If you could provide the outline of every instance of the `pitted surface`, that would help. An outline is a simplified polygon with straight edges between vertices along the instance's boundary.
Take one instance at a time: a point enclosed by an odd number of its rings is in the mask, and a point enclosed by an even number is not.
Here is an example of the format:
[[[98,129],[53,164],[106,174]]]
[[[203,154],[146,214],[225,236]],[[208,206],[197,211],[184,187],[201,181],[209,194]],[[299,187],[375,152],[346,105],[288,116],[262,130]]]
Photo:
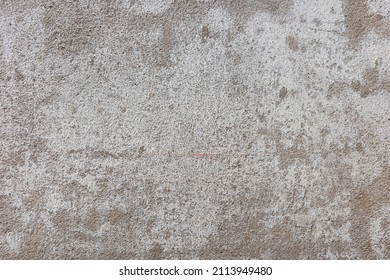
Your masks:
[[[390,259],[390,139],[390,17],[388,0],[336,0],[324,1],[302,0],[239,0],[67,1],[21,0],[0,2],[0,259],[340,259]]]

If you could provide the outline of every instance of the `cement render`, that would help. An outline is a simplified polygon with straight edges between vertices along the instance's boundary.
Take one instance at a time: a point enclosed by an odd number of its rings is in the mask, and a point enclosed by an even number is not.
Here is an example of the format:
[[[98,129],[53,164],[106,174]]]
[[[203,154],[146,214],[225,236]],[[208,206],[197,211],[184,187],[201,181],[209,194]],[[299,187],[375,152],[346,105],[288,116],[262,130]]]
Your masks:
[[[389,0],[294,0],[237,0],[62,1],[4,0],[0,2],[0,259],[390,259],[390,253],[390,4]]]

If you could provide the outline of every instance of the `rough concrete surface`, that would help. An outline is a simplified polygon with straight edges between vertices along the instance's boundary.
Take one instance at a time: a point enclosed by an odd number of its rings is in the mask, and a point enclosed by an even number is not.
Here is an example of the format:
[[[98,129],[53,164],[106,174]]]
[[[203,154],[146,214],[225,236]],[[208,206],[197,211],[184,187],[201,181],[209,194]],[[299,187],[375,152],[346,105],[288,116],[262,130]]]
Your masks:
[[[1,0],[0,5],[0,259],[390,259],[390,0],[130,0],[79,0]]]

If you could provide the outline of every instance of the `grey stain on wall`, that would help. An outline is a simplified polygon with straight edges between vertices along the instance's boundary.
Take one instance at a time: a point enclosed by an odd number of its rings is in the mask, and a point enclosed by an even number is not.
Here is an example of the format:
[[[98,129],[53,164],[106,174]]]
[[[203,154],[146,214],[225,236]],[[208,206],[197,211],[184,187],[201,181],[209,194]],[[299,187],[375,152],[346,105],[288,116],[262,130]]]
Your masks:
[[[390,182],[389,173],[389,91],[389,11],[384,0],[278,1],[173,0],[130,1],[1,1],[0,7],[0,259],[200,259],[389,259]]]

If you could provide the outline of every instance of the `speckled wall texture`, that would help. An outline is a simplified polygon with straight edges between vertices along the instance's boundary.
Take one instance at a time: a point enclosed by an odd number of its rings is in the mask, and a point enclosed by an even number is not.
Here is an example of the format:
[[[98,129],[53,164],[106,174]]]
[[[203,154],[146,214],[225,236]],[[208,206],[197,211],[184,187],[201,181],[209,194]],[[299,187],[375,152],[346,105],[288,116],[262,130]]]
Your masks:
[[[390,259],[390,0],[114,0],[54,0],[1,0],[0,5],[0,259]]]

